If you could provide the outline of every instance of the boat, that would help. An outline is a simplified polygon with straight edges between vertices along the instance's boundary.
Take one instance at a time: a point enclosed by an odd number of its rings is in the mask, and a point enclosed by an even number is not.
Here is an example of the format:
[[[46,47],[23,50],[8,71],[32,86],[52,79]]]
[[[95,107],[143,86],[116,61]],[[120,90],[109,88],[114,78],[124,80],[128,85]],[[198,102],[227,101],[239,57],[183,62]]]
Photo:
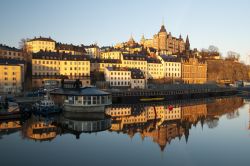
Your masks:
[[[61,108],[55,105],[54,101],[50,99],[48,95],[46,95],[45,94],[44,99],[43,99],[34,104],[32,108],[33,113],[44,115],[52,114],[55,113],[59,113],[61,112]]]
[[[6,119],[13,119],[20,118],[22,115],[18,104],[14,102],[10,102],[6,100],[4,101],[0,101],[0,118],[1,120]]]
[[[150,101],[163,101],[164,99],[164,97],[153,97],[149,98],[142,98],[139,100],[145,102]]]

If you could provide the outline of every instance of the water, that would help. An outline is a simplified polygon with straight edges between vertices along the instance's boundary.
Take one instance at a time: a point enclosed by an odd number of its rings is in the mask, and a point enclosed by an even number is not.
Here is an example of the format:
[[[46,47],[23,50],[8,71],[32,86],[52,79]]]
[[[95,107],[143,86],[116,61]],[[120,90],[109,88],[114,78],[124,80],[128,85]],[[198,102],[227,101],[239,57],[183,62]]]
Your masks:
[[[232,97],[228,98],[203,100],[190,102],[178,102],[173,105],[174,109],[170,111],[168,103],[160,103],[144,105],[113,105],[106,110],[112,117],[103,117],[95,120],[83,118],[75,119],[66,118],[61,115],[55,117],[45,118],[33,116],[26,120],[20,120],[5,122],[1,122],[0,139],[0,152],[1,156],[0,165],[6,166],[13,165],[105,165],[181,165],[185,166],[206,165],[249,165],[250,160],[249,156],[250,152],[249,108],[249,104],[242,99],[237,97]]]

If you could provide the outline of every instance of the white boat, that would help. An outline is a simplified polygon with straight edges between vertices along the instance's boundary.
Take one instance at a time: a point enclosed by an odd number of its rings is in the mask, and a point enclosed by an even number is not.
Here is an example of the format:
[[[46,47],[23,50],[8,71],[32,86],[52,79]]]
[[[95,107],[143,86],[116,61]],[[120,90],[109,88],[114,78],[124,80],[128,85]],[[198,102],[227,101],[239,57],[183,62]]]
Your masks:
[[[45,99],[43,99],[38,102],[34,104],[33,108],[34,112],[42,114],[46,114],[60,112],[60,109],[55,105],[54,101],[49,98],[48,95],[45,95],[44,98]]]

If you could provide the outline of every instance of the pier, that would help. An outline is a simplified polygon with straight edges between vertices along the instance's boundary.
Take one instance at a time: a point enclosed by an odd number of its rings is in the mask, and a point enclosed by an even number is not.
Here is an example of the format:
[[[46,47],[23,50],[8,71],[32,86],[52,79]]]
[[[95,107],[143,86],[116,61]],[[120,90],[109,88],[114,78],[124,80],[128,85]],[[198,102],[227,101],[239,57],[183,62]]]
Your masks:
[[[222,87],[217,85],[209,84],[193,85],[183,84],[179,84],[177,85],[165,85],[157,86],[151,89],[147,89],[119,90],[107,90],[108,92],[112,94],[112,101],[116,102],[120,102],[120,101],[124,102],[129,101],[137,101],[144,98],[152,98],[156,97],[163,98],[163,100],[172,99],[187,99],[191,98],[208,97],[218,96],[233,95],[237,93],[237,89],[229,87]]]

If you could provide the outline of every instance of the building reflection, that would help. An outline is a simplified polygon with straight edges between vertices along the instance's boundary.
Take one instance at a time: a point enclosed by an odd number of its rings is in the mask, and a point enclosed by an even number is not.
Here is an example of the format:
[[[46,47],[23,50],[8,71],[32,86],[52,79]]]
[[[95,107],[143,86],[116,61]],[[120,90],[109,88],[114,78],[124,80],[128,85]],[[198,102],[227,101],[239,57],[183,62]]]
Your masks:
[[[71,117],[69,116],[60,115],[53,117],[46,118],[42,117],[32,116],[23,123],[22,120],[18,120],[0,121],[0,138],[5,135],[20,131],[23,138],[38,141],[51,141],[58,136],[62,136],[66,134],[72,134],[79,140],[81,133],[93,133],[108,130],[112,132],[123,133],[128,135],[132,140],[135,134],[139,134],[142,140],[149,138],[159,146],[160,150],[165,150],[167,146],[172,141],[176,139],[182,140],[183,139],[188,143],[189,132],[192,127],[207,125],[209,128],[213,128],[217,126],[220,117],[224,115],[229,119],[239,117],[238,110],[244,103],[243,98],[233,97],[226,98],[215,98],[208,102],[203,100],[197,101],[194,103],[185,101],[184,103],[176,102],[170,107],[170,103],[144,103],[133,105],[125,105],[121,104],[117,105],[112,105],[106,108],[106,115],[96,116],[94,117],[81,115]]]
[[[76,139],[79,139],[81,133],[88,133],[104,131],[105,130],[110,129],[111,125],[111,117],[104,114],[98,118],[97,117],[93,118],[85,117],[84,114],[81,117],[79,114],[78,118],[72,117],[73,118],[63,116],[63,115],[59,117],[58,126],[59,126],[61,130],[60,134],[70,133],[76,136]]]
[[[24,124],[22,129],[22,133],[23,137],[37,141],[50,141],[54,139],[57,136],[58,130],[57,126],[53,124],[53,120],[48,119],[46,118],[34,116],[31,116],[31,118],[27,120]]]
[[[20,120],[16,119],[12,120],[4,120],[0,121],[0,140],[3,135],[8,135],[14,133],[15,133],[21,130],[22,127],[21,122]]]
[[[203,101],[194,104],[186,102],[183,104],[177,104],[173,105],[173,109],[169,109],[169,104],[151,104],[147,105],[143,104],[129,105],[113,105],[107,108],[106,113],[112,117],[112,123],[110,131],[127,134],[132,140],[135,134],[140,134],[142,141],[146,137],[151,138],[153,142],[157,143],[163,152],[168,143],[169,145],[173,139],[182,139],[183,136],[188,143],[189,131],[192,127],[196,127],[199,123],[202,128],[205,123],[211,128],[215,126],[216,128],[216,122],[218,122],[220,116],[227,114],[228,115],[237,115],[237,109],[243,105],[244,103],[242,98],[234,97],[231,98],[227,98],[215,99],[211,102],[207,103]]]

